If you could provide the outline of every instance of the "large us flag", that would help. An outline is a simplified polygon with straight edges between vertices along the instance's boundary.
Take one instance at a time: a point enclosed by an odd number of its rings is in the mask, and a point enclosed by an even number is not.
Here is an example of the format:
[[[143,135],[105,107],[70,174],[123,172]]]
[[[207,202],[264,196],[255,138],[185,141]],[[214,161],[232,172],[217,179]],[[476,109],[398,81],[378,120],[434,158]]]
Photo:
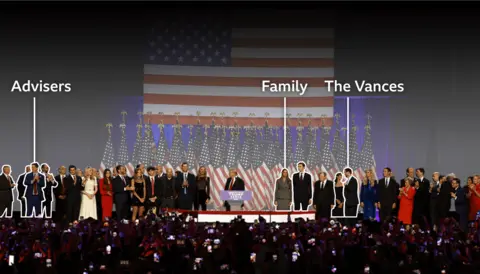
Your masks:
[[[175,123],[177,113],[182,124],[196,124],[198,114],[203,122],[211,121],[211,112],[227,114],[224,123],[234,125],[232,112],[238,112],[236,120],[239,126],[248,126],[252,121],[258,125],[264,124],[265,113],[269,113],[269,126],[283,126],[283,96],[288,96],[287,111],[295,118],[299,113],[303,114],[304,124],[307,124],[306,114],[311,114],[312,123],[319,125],[322,115],[328,116],[327,125],[331,124],[333,113],[333,96],[325,90],[324,80],[333,78],[333,29],[282,28],[278,29],[234,28],[225,23],[181,22],[174,21],[160,24],[150,30],[147,48],[146,64],[144,68],[144,111],[152,123],[159,123],[161,119],[167,124]],[[294,93],[274,93],[261,91],[261,80],[270,80],[274,82],[290,82],[295,79],[310,85],[308,91],[301,97]]]
[[[327,127],[332,124],[333,110],[333,94],[326,91],[324,80],[334,77],[333,60],[333,30],[324,28],[238,28],[228,23],[218,21],[207,23],[203,20],[195,21],[166,21],[149,30],[146,61],[144,68],[144,109],[145,117],[155,124],[162,121],[167,124],[175,123],[177,116],[181,124],[196,124],[199,117],[202,123],[211,123],[211,114],[218,116],[223,113],[226,117],[221,121],[223,125],[254,126],[264,125],[268,116],[268,127],[283,127],[284,118],[283,97],[287,96],[287,113],[303,124],[320,125],[323,118]],[[269,167],[263,173],[251,178],[251,188],[267,190],[269,185],[274,184],[276,177],[272,175],[272,168],[283,165],[283,155],[277,157],[278,164],[272,163],[272,159],[260,155],[258,166],[242,166],[250,172],[260,166]],[[262,80],[269,80],[275,83],[297,81],[310,85],[307,91],[302,97],[295,93],[281,93],[261,92]],[[265,200],[254,196],[254,203],[257,208],[263,208]],[[223,185],[224,181],[219,178],[216,184]]]

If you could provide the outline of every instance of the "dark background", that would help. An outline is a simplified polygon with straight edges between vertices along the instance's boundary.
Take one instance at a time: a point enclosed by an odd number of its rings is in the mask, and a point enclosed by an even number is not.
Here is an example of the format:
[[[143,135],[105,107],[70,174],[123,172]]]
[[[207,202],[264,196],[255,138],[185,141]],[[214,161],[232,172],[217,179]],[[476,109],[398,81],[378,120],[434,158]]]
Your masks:
[[[301,4],[279,4],[280,8],[290,9],[274,20],[268,14],[273,11],[271,4],[198,5],[146,4],[78,4],[2,4],[0,9],[0,124],[2,137],[0,144],[0,164],[11,164],[15,175],[19,174],[24,165],[32,161],[32,94],[11,93],[10,88],[14,80],[66,81],[72,83],[73,92],[61,94],[34,94],[37,98],[37,161],[49,163],[55,169],[60,165],[74,164],[82,168],[88,165],[98,166],[101,161],[107,135],[105,124],[109,122],[117,124],[121,121],[120,113],[124,108],[129,114],[129,131],[134,130],[137,119],[134,115],[142,105],[145,28],[153,20],[166,14],[188,14],[192,12],[228,15],[253,27],[259,19],[277,22],[296,19],[291,10],[303,8]],[[323,5],[319,3],[305,7],[313,14],[300,20],[310,20],[313,26],[333,25],[335,29],[335,75],[339,81],[367,80],[405,82],[406,91],[402,94],[380,99],[352,99],[358,118],[369,112],[377,123],[372,127],[377,167],[391,166],[397,176],[403,177],[406,166],[426,167],[428,178],[433,171],[454,172],[463,178],[476,171],[478,148],[478,84],[477,69],[480,63],[479,44],[480,30],[477,16],[480,8],[473,4],[432,4],[396,3]]]

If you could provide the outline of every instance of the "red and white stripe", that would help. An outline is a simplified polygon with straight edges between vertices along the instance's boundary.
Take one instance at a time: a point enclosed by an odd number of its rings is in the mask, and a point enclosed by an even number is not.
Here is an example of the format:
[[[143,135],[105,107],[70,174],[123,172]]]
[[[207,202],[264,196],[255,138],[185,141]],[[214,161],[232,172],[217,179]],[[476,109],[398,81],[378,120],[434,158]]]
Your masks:
[[[183,124],[196,124],[200,112],[200,121],[211,121],[211,112],[222,113],[231,113],[234,106],[237,116],[226,115],[223,123],[233,125],[235,121],[240,126],[250,126],[252,121],[258,125],[264,123],[265,112],[269,113],[269,126],[283,126],[283,96],[287,97],[287,114],[310,113],[311,117],[299,119],[306,123],[321,124],[323,118],[326,126],[332,126],[333,108],[333,93],[326,91],[325,80],[333,79],[334,73],[333,29],[312,29],[308,28],[284,29],[266,29],[252,28],[250,29],[233,29],[232,36],[231,67],[160,65],[144,65],[144,113],[150,113],[143,117],[155,125],[159,123],[172,124],[177,120],[176,112],[181,114],[177,118]],[[295,93],[282,93],[282,97],[268,92],[259,92],[265,78],[274,83],[290,83],[293,79],[310,85],[308,90],[301,98]]]
[[[249,191],[254,191],[252,189],[252,180],[253,180],[250,173],[249,174],[249,170],[244,168],[239,162],[237,171],[240,177],[244,180],[245,186],[245,190]],[[251,210],[255,208],[255,204],[253,198],[253,196],[252,199],[253,200],[247,201],[244,203],[244,206],[245,210]],[[255,194],[252,192],[252,196]]]

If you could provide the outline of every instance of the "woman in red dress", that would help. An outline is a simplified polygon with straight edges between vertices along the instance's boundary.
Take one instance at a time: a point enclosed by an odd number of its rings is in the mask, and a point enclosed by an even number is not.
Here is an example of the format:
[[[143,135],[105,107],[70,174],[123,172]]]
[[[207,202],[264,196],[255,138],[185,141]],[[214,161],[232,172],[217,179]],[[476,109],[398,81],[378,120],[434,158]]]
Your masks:
[[[103,178],[100,180],[100,184],[99,188],[100,188],[103,218],[111,218],[112,216],[113,199],[112,182],[112,175],[110,170],[109,169],[105,169]]]
[[[410,178],[406,178],[405,181],[405,187],[400,188],[400,193],[398,197],[400,201],[400,211],[399,209],[398,217],[399,221],[406,225],[411,225],[412,223],[412,215],[414,204],[415,189],[413,186],[412,188],[413,182]]]
[[[470,201],[469,219],[469,221],[474,221],[476,218],[477,213],[480,209],[480,176],[476,174],[473,178],[473,183],[468,186],[469,187],[469,191],[467,195],[467,199],[468,197]]]

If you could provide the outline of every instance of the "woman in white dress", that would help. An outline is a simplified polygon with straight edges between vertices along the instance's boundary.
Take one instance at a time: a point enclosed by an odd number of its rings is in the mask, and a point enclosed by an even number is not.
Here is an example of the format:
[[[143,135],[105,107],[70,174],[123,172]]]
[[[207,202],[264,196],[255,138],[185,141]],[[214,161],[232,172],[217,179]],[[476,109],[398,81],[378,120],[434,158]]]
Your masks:
[[[82,192],[82,199],[80,211],[80,218],[87,219],[91,218],[97,221],[97,213],[96,200],[95,196],[98,188],[97,184],[97,180],[94,176],[92,172],[92,168],[88,166],[85,170],[85,177],[82,178],[82,186],[84,189]]]

